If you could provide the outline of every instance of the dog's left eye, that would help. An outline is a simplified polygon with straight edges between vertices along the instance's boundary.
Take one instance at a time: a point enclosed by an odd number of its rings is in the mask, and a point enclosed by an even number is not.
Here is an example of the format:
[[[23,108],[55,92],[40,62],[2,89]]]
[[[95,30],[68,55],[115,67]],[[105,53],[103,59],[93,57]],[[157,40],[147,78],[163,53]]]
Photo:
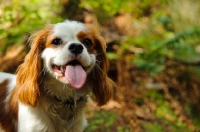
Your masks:
[[[90,39],[86,38],[87,39],[84,39],[82,43],[87,47],[90,47],[92,45],[92,41]]]
[[[53,45],[57,46],[62,44],[62,40],[59,38],[55,38],[52,42]]]

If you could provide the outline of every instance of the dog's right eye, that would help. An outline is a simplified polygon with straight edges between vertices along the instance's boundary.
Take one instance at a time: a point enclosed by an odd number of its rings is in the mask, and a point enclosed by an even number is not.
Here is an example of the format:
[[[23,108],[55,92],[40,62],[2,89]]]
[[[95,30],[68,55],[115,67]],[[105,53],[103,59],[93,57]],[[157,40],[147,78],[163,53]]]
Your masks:
[[[55,38],[52,42],[53,45],[57,46],[62,44],[62,40],[59,38]]]

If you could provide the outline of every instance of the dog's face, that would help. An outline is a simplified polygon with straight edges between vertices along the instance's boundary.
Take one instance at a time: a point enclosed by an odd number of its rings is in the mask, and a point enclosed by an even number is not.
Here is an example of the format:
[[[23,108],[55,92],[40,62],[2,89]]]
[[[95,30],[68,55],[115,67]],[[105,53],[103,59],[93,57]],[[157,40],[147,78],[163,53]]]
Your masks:
[[[93,83],[92,90],[93,94],[96,101],[99,106],[103,105],[111,99],[113,94],[113,87],[115,87],[115,83],[107,77],[107,73],[109,65],[106,55],[106,44],[104,40],[100,35],[98,31],[93,27],[88,28],[84,24],[74,21],[64,21],[66,22],[46,26],[44,29],[37,32],[30,37],[31,49],[25,58],[24,63],[19,67],[17,75],[17,84],[12,95],[14,99],[18,99],[24,104],[32,106],[36,106],[41,94],[46,94],[41,92],[43,88],[43,80],[44,76],[43,71],[47,72],[55,79],[60,81],[61,83],[69,85],[73,88],[77,90],[82,88],[85,84],[87,79],[92,85]],[[88,73],[92,73],[92,77],[88,78]]]
[[[83,24],[80,23],[67,21],[67,22],[63,23],[59,23],[53,26],[52,28],[52,32],[48,35],[46,39],[45,48],[42,53],[42,57],[44,61],[44,65],[45,69],[49,72],[57,79],[63,83],[68,84],[70,84],[73,88],[77,89],[82,88],[86,80],[87,76],[88,73],[92,70],[95,65],[97,52],[96,45],[97,44],[95,39],[99,39],[94,36],[90,30],[86,28]],[[104,41],[101,45],[105,45]]]

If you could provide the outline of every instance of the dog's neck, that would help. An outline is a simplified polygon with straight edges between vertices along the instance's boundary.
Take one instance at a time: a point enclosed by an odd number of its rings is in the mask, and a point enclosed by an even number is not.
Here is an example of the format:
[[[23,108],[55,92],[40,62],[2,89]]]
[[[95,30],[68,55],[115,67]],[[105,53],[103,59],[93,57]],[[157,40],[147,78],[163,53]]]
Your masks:
[[[68,85],[66,84],[64,84],[57,80],[53,77],[47,74],[43,79],[44,79],[44,83],[43,85],[44,89],[42,95],[43,93],[43,99],[41,100],[47,101],[42,103],[47,111],[55,118],[59,121],[61,121],[63,125],[67,125],[66,124],[69,126],[72,125],[77,115],[81,111],[82,111],[86,104],[87,100],[87,95],[89,92],[89,86],[86,85],[82,88],[78,90],[76,90]]]
[[[58,117],[66,121],[68,126],[71,126],[73,123],[76,117],[77,113],[77,112],[80,108],[81,104],[85,104],[87,101],[87,96],[83,96],[83,97],[78,98],[80,99],[70,99],[65,101],[59,100],[56,96],[55,98],[56,104],[59,104],[63,106],[63,107],[59,109],[67,108],[65,109],[68,111],[64,111],[68,113],[63,113],[61,109],[60,111],[58,108],[58,112],[60,116]],[[66,115],[68,116],[63,116]]]

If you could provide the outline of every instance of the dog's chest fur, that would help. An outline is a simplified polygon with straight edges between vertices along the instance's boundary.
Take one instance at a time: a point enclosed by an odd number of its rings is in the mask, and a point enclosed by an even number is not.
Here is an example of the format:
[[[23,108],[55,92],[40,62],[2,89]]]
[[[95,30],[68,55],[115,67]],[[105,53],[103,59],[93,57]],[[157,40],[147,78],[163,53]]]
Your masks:
[[[31,127],[33,130],[31,130],[32,131],[57,132],[79,132],[83,131],[82,129],[87,125],[87,121],[83,118],[83,110],[85,106],[87,101],[87,97],[81,97],[76,103],[76,107],[75,104],[70,104],[67,102],[60,102],[59,100],[55,99],[44,99],[47,97],[44,97],[44,98],[40,100],[38,104],[35,108],[29,107],[23,106],[25,105],[20,104],[20,108],[24,110],[19,113],[20,118],[21,117],[19,121],[23,121],[23,126],[19,126],[19,130],[28,131],[29,132]],[[48,102],[42,102],[46,100],[48,100]],[[23,127],[25,126],[30,126],[26,128]],[[26,125],[24,123],[28,123]],[[34,113],[36,114],[31,114]]]

